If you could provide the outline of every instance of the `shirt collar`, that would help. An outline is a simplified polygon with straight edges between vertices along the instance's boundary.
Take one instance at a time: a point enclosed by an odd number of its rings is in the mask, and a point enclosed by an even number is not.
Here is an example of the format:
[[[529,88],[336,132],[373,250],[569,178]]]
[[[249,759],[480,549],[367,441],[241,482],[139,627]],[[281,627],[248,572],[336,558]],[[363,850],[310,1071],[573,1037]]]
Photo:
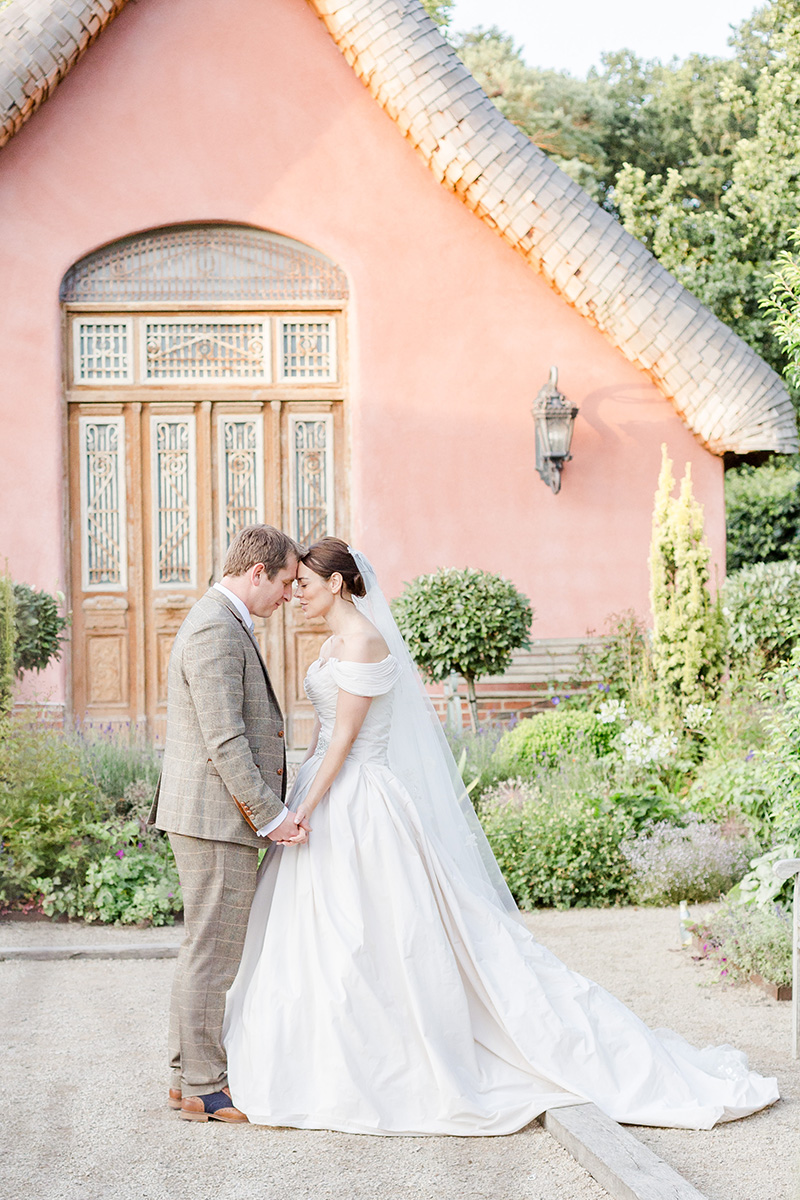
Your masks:
[[[254,623],[247,607],[242,600],[229,589],[222,584],[218,582],[212,585],[218,590],[231,602],[238,613],[251,633],[254,632]]]

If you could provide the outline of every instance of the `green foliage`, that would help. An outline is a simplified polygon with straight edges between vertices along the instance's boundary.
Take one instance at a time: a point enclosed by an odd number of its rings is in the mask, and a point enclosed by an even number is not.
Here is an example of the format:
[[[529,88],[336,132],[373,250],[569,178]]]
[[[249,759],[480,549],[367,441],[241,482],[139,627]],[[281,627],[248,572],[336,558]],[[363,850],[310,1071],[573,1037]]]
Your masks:
[[[773,838],[777,841],[800,842],[800,649],[795,648],[787,662],[779,666],[763,683],[763,698],[768,704],[764,718],[764,725],[769,738],[767,748],[763,753],[763,762],[766,779],[772,795],[770,818]]]
[[[132,784],[140,784],[141,794],[135,796],[142,808],[151,799],[159,776],[160,760],[155,748],[142,732],[130,727],[116,728],[109,726],[87,730],[77,743],[80,747],[82,768],[87,777],[93,780],[98,790],[111,800],[117,801],[120,812],[130,811],[131,804],[125,801]]]
[[[69,623],[68,617],[58,612],[64,601],[63,595],[53,596],[46,592],[35,589],[26,584],[14,583],[13,587],[15,638],[14,668],[17,675],[30,670],[42,671],[51,661],[60,659],[64,631]],[[0,591],[0,623],[5,619],[3,615],[8,606],[8,597]]]
[[[686,796],[686,803],[689,808],[706,818],[722,822],[731,817],[743,817],[756,835],[760,835],[769,822],[772,802],[772,788],[762,755],[751,752],[746,756],[739,755],[726,761],[705,761],[700,764]]]
[[[606,620],[606,632],[601,640],[591,644],[587,643],[581,648],[579,674],[585,679],[598,681],[596,691],[588,693],[594,707],[611,699],[628,702],[636,710],[649,708],[652,700],[652,668],[648,632],[643,621],[632,608],[619,613],[611,614]]]
[[[0,576],[0,720],[11,711],[14,676],[14,654],[16,638],[15,609],[13,585],[7,570]]]
[[[529,68],[511,37],[495,26],[488,29],[478,28],[462,36],[456,43],[457,51],[467,67],[499,110],[600,202],[604,200],[611,174],[603,144],[604,134],[609,118],[609,104],[603,84],[595,80],[579,81],[562,72]]]
[[[490,723],[480,727],[477,732],[465,729],[455,730],[449,727],[445,730],[447,739],[463,780],[469,791],[473,803],[477,803],[484,792],[495,785],[501,780],[507,777],[507,773],[498,760],[496,754],[497,747],[505,729],[500,724]]]
[[[786,352],[761,305],[770,291],[770,274],[779,253],[790,249],[790,237],[800,224],[800,126],[796,118],[800,99],[800,13],[795,0],[772,0],[741,26],[735,39],[736,57],[728,63],[697,61],[698,79],[704,87],[710,74],[717,77],[694,118],[707,127],[691,156],[651,165],[631,157],[617,176],[614,194],[624,226],[647,244],[662,264],[764,357],[781,374],[787,366]]]
[[[0,907],[18,908],[34,899],[41,899],[45,913],[127,923],[148,920],[157,925],[171,920],[182,904],[168,840],[143,825],[152,793],[152,756],[139,747],[139,774],[135,774],[132,750],[123,762],[124,770],[108,771],[108,756],[100,762],[105,782],[133,775],[125,787],[109,800],[86,767],[92,756],[77,736],[66,736],[52,727],[7,719],[0,726]]]
[[[449,26],[452,18],[451,10],[455,0],[421,0],[423,6],[432,20],[444,30]]]
[[[787,985],[792,984],[792,933],[790,916],[777,905],[763,907],[726,905],[713,914],[705,923],[688,926],[700,941],[703,952],[713,957],[720,966],[721,977],[748,979],[754,972],[772,984]]]
[[[771,271],[800,224],[800,17],[795,0],[770,0],[739,26],[733,38],[734,57],[712,58],[695,54],[680,62],[645,61],[625,49],[603,55],[603,66],[583,80],[526,65],[514,40],[496,27],[476,29],[456,40],[457,52],[497,107],[649,248],[668,270],[762,355],[780,374],[786,369],[788,342],[779,339],[762,304],[769,294]]]
[[[687,704],[701,703],[717,691],[723,670],[726,639],[725,624],[720,605],[713,603],[708,591],[708,563],[710,552],[703,535],[703,508],[692,495],[691,470],[688,462],[678,498],[673,498],[674,481],[665,445],[662,449],[662,465],[655,499],[650,560],[651,601],[653,616],[652,662],[661,719],[683,710]]]
[[[769,293],[762,301],[762,307],[773,320],[773,328],[779,342],[788,355],[789,373],[796,386],[800,386],[800,255],[800,229],[795,229],[789,235],[790,249],[784,249],[777,255],[775,268],[771,276]]]
[[[517,781],[500,785],[486,796],[480,808],[480,817],[491,847],[515,899],[524,910],[546,905],[561,908],[611,905],[625,902],[628,897],[629,868],[620,847],[629,829],[625,814],[578,796],[566,802],[555,804],[541,798],[533,787]]]
[[[792,902],[794,878],[781,879],[775,874],[774,867],[777,862],[783,859],[795,859],[798,855],[798,845],[790,842],[781,844],[751,860],[748,871],[734,888],[727,895],[728,902],[732,904],[749,905],[764,907],[782,901],[788,906]]]
[[[569,710],[542,713],[519,722],[515,728],[504,734],[497,748],[496,759],[508,775],[534,775],[544,767],[555,767],[564,754],[603,755],[610,751],[616,731],[611,725],[601,723],[593,712]]]
[[[183,907],[177,871],[167,839],[156,831],[146,829],[141,819],[90,825],[86,831],[92,839],[93,858],[89,863],[83,880],[64,878],[59,874],[37,881],[38,890],[42,893],[42,908],[47,915],[65,915],[83,920],[119,924],[138,924],[146,921],[154,925],[172,924],[175,916]]]
[[[467,681],[473,730],[478,728],[475,680],[486,675],[502,673],[510,663],[513,651],[528,646],[528,635],[533,615],[530,603],[510,582],[494,574],[474,569],[461,570],[442,568],[431,574],[420,576],[408,584],[392,606],[397,623],[421,672],[432,681],[441,681],[454,671]]]
[[[773,562],[789,559],[800,560],[800,468],[796,460],[769,462],[758,468],[746,465],[726,472],[725,483],[727,534],[727,565],[730,572],[758,562]]]
[[[16,721],[7,721],[0,734],[0,828],[2,832],[2,851],[0,855],[0,906],[28,900],[36,891],[38,878],[61,875],[72,880],[82,880],[92,854],[89,827],[103,815],[102,800],[93,784],[82,772],[79,748],[45,725],[28,726]]]
[[[729,644],[732,652],[742,658],[756,653],[772,666],[787,658],[800,636],[800,563],[793,561],[752,564],[728,576],[721,591],[723,610],[729,626]]]

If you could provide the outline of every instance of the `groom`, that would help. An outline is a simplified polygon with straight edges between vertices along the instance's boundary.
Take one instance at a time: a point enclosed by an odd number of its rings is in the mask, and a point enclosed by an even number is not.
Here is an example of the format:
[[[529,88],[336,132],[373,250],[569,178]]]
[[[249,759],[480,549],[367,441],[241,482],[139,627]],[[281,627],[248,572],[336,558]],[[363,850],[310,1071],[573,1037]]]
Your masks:
[[[178,958],[171,1002],[169,1049],[172,1076],[168,1102],[185,1120],[246,1122],[246,1116],[233,1106],[227,1086],[227,1061],[221,1038],[225,997],[239,966],[256,880],[258,853],[267,840],[297,843],[307,840],[307,824],[298,828],[284,804],[286,773],[284,721],[253,631],[252,616],[269,617],[291,598],[300,549],[291,538],[268,525],[253,525],[242,530],[230,545],[221,579],[191,609],[176,635],[169,663],[166,742],[162,770],[149,821],[169,833],[184,898],[185,936]]]

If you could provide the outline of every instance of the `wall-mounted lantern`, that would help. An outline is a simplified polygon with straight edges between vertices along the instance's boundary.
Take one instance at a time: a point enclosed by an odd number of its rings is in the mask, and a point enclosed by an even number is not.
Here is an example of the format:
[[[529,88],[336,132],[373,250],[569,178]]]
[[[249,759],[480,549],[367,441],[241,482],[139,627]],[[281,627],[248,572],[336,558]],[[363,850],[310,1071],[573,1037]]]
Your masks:
[[[549,381],[540,389],[533,403],[532,410],[535,426],[535,461],[536,469],[543,481],[556,493],[560,491],[562,469],[565,462],[571,459],[570,449],[575,418],[579,410],[567,400],[557,387],[558,370],[555,366],[550,369]]]

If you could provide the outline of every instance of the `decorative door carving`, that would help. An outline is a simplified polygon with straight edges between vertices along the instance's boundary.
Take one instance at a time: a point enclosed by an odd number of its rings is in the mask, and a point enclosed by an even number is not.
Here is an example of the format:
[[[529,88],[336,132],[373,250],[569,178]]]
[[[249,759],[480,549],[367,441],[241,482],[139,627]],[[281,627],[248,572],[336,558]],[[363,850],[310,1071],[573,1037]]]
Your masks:
[[[158,739],[164,732],[168,659],[174,636],[191,605],[220,574],[228,544],[239,528],[259,520],[279,525],[303,543],[332,532],[346,536],[347,497],[343,471],[345,375],[344,324],[345,279],[338,267],[313,250],[261,231],[228,226],[188,226],[124,240],[73,266],[63,282],[70,491],[69,549],[72,578],[72,709],[79,721],[145,725]],[[289,745],[305,746],[312,726],[311,709],[301,689],[306,668],[327,632],[306,623],[297,605],[290,605],[256,630],[287,714]]]

